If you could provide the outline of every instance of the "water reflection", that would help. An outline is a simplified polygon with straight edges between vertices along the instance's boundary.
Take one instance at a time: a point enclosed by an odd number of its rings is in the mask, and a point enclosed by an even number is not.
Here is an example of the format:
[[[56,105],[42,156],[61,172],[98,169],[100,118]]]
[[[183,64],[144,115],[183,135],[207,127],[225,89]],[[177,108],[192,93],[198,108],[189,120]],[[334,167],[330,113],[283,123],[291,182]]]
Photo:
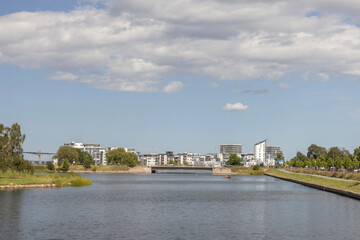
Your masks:
[[[6,239],[135,239],[357,239],[357,231],[360,221],[358,217],[360,213],[359,202],[347,198],[264,176],[234,176],[230,179],[201,172],[197,174],[173,174],[131,175],[103,174],[89,174],[85,175],[93,180],[93,185],[79,188],[33,189],[0,192],[0,236]]]

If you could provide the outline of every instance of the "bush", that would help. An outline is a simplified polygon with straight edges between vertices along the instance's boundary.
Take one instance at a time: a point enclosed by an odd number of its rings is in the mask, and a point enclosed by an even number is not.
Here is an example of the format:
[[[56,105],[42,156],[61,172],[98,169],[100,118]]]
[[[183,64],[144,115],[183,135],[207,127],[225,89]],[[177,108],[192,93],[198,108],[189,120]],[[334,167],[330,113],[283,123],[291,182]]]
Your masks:
[[[260,167],[257,163],[253,168],[254,171],[258,171],[260,168]]]
[[[45,164],[47,165],[47,169],[50,171],[54,171],[55,170],[55,166],[52,161],[49,161]]]
[[[63,171],[68,171],[69,169],[69,163],[65,158],[63,165],[61,169]]]

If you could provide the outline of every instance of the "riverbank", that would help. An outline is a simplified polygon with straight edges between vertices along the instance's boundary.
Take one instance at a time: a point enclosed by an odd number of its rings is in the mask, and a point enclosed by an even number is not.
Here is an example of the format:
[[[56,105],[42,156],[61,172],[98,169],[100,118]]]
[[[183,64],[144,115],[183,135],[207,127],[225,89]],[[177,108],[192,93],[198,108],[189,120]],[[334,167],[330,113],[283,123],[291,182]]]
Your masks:
[[[270,176],[278,178],[286,181],[290,181],[296,183],[321,190],[326,191],[353,198],[360,200],[360,181],[342,181],[342,179],[338,179],[334,178],[335,179],[326,178],[319,176],[304,174],[281,171],[277,169],[271,169],[263,174]]]
[[[253,168],[245,167],[219,167],[213,169],[213,175],[262,175],[270,169],[267,168],[259,168],[259,170],[253,170]]]
[[[84,186],[92,184],[91,180],[83,177],[78,174],[68,173],[70,174],[54,174],[56,173],[48,174],[37,174],[21,173],[8,171],[4,173],[0,171],[0,189],[8,189],[31,188],[37,188],[54,187],[77,186]]]

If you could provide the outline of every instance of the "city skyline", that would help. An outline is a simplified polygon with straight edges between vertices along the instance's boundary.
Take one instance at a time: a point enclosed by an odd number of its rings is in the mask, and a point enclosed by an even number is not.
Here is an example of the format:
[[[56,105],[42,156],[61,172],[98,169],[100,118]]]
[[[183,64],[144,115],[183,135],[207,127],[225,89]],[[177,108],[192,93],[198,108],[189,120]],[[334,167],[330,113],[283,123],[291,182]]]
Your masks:
[[[359,78],[360,56],[358,48],[360,32],[359,6],[353,1],[330,3],[321,0],[300,2],[260,1],[254,3],[247,1],[230,2],[214,1],[174,1],[168,4],[164,1],[87,1],[35,1],[16,0],[3,3],[0,13],[0,79],[1,123],[8,126],[18,121],[27,137],[23,146],[25,151],[40,151],[54,152],[63,143],[73,140],[77,142],[98,142],[105,146],[118,146],[133,147],[143,153],[172,151],[209,153],[218,152],[220,144],[241,143],[244,152],[253,152],[253,144],[267,138],[270,146],[280,146],[286,158],[290,159],[299,151],[306,153],[308,145],[315,144],[328,148],[335,146],[344,147],[351,152],[360,145],[355,136],[360,135]]]

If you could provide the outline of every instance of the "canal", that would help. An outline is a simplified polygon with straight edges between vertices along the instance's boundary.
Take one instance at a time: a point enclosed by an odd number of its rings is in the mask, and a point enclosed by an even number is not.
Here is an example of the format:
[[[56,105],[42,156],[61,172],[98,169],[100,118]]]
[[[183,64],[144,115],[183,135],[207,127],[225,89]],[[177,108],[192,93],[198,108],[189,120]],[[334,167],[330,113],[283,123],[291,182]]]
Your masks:
[[[93,174],[86,174],[93,182],[92,186],[74,188],[34,189],[7,191],[0,191],[0,239],[303,239],[359,239],[360,213],[360,205],[359,201],[265,176],[234,176],[230,179],[200,171],[195,173],[177,174],[165,172],[149,175]]]

